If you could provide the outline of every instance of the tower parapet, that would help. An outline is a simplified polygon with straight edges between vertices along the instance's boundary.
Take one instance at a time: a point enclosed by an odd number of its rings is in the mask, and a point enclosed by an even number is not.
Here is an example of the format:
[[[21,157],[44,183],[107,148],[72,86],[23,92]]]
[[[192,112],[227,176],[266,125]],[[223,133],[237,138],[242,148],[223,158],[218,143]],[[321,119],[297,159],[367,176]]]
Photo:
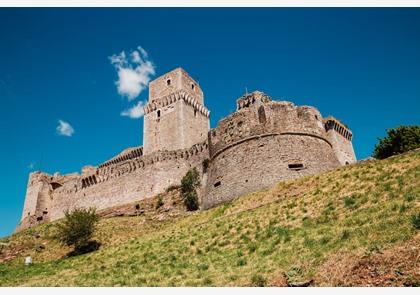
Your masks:
[[[352,143],[353,134],[348,127],[335,118],[331,116],[324,119],[324,123],[327,136],[332,145],[337,158],[342,165],[352,164],[356,162],[356,159]]]

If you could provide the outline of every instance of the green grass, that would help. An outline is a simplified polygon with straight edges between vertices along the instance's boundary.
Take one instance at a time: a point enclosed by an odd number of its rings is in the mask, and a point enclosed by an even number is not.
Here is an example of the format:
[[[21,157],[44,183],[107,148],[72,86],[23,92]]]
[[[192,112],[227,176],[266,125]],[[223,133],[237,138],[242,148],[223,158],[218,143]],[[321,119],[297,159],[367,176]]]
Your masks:
[[[348,166],[322,174],[280,183],[271,189],[243,196],[232,202],[210,210],[187,214],[181,217],[164,221],[157,221],[144,216],[118,217],[101,220],[95,237],[103,246],[96,252],[69,258],[63,258],[70,249],[61,247],[51,239],[56,224],[48,224],[19,233],[2,240],[12,247],[22,246],[25,250],[17,258],[0,265],[0,286],[266,286],[279,277],[300,281],[312,279],[323,270],[324,265],[333,254],[340,251],[348,253],[370,253],[375,249],[383,249],[402,244],[416,236],[419,230],[420,154],[414,153],[383,160]],[[26,255],[32,255],[34,262],[32,266],[24,266],[23,260]],[[35,250],[40,243],[45,243],[45,249],[39,252]],[[41,238],[34,238],[34,232],[40,232]]]

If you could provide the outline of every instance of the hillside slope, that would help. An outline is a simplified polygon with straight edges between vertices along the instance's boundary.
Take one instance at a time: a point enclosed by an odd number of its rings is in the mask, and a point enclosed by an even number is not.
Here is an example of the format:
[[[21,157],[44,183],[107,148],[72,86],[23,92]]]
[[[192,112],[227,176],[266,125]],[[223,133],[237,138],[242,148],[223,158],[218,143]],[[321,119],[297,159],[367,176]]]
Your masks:
[[[103,244],[99,251],[75,257],[65,258],[65,254],[71,250],[60,246],[50,238],[54,231],[54,224],[49,224],[25,231],[2,240],[3,250],[3,260],[8,254],[10,260],[0,264],[0,286],[242,286],[257,285],[280,286],[302,284],[315,286],[362,285],[396,286],[420,284],[420,235],[419,230],[420,206],[420,152],[416,151],[381,161],[371,161],[348,166],[322,174],[280,183],[273,188],[244,196],[231,203],[203,212],[187,213],[162,219],[152,215],[106,218],[101,220],[96,238]],[[23,261],[25,255],[32,255],[35,264],[25,267]]]

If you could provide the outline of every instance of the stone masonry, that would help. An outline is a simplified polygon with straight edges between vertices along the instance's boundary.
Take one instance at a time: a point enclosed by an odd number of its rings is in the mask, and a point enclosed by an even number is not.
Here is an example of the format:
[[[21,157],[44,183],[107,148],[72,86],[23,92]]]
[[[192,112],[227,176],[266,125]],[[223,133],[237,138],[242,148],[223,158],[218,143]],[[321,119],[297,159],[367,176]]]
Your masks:
[[[356,161],[351,141],[352,133],[345,125],[331,116],[324,119],[316,108],[305,106],[296,106],[290,102],[273,100],[265,94],[257,91],[238,98],[236,112],[221,120],[215,129],[210,130],[209,118],[210,112],[204,105],[204,95],[199,85],[180,67],[150,82],[149,99],[144,108],[143,146],[129,148],[98,166],[84,166],[82,172],[63,175],[56,173],[52,175],[39,171],[30,173],[22,216],[16,231],[41,223],[56,220],[63,217],[65,211],[79,207],[94,207],[101,210],[153,197],[172,185],[179,185],[182,178],[190,168],[196,167],[200,173],[202,186],[199,192],[202,210],[231,200],[238,196],[274,185],[278,181],[296,178],[336,168]],[[202,165],[207,158],[209,162],[208,168]]]

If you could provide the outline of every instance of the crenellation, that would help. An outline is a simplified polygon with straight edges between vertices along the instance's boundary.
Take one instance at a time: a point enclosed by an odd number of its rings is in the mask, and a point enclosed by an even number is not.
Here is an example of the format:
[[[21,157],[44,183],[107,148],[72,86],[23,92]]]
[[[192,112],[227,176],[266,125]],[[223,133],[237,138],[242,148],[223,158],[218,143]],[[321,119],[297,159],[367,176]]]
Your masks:
[[[210,130],[209,119],[210,112],[204,105],[204,97],[200,86],[180,67],[151,82],[149,86],[149,99],[144,108],[143,146],[131,147],[97,166],[84,166],[80,173],[50,175],[39,171],[30,173],[21,222],[16,230],[62,218],[65,211],[80,207],[94,207],[99,210],[110,208],[153,197],[172,185],[179,185],[183,176],[194,166],[199,171],[202,185],[198,192],[202,209],[210,208],[246,193],[268,187],[281,180],[291,179],[332,169],[355,161],[354,151],[351,143],[352,133],[344,124],[332,117],[323,118],[320,112],[312,106],[296,106],[291,102],[274,100],[263,92],[247,93],[236,100],[237,110],[219,122],[216,128]]]

